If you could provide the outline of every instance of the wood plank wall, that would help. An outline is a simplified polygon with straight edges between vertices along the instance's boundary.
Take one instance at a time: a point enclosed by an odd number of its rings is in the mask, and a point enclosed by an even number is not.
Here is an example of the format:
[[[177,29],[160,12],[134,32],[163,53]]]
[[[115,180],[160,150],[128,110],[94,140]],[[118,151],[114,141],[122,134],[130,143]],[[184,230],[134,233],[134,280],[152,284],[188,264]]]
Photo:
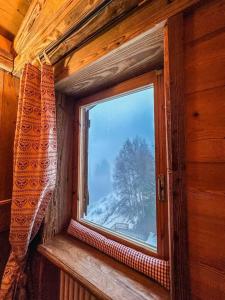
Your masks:
[[[13,40],[13,38],[16,34],[24,17],[31,2],[31,0],[10,0],[4,1],[6,0],[0,0],[0,9],[1,13],[0,24],[0,33],[2,34],[11,40]],[[41,1],[38,2],[41,3]]]
[[[214,1],[204,1],[203,5],[188,14],[185,18],[184,22],[185,36],[184,40],[185,46],[185,99],[186,111],[185,115],[186,125],[186,151],[188,214],[189,258],[191,293],[191,299],[225,299],[225,240],[224,236],[225,230],[225,0],[216,0]]]
[[[45,220],[44,233],[44,237],[43,235],[44,242],[53,237],[54,235],[59,233],[67,227],[71,217],[72,211],[72,196],[73,198],[72,189],[72,178],[73,166],[72,162],[73,140],[73,132],[74,126],[73,122],[74,118],[74,103],[71,99],[60,93],[56,93],[57,123],[57,149],[58,153],[57,174],[57,181],[54,199],[50,204],[47,213]]]
[[[94,22],[95,30],[104,24],[106,20],[109,20],[115,17],[121,9],[128,9],[137,4],[141,7],[134,13],[117,24],[114,24],[113,28],[103,33],[98,37],[70,55],[56,66],[56,80],[63,79],[88,66],[88,65],[101,58],[111,51],[114,50],[125,43],[150,29],[156,24],[186,8],[200,1],[198,0],[175,0],[171,1],[159,0],[126,0],[121,1],[112,1],[117,8],[110,10],[106,9],[104,13],[104,19],[100,13]],[[40,0],[34,0],[30,6],[16,37],[14,41],[14,47],[17,54],[14,63],[14,74],[19,75],[25,62],[37,61],[36,56],[41,53],[44,49],[59,38],[69,29],[83,19],[83,18],[100,4],[104,2],[103,0],[78,0],[74,1],[68,0],[50,0],[40,3]],[[79,41],[83,40],[84,36],[87,36],[87,31],[82,27],[74,37],[73,43],[77,44],[79,37]],[[92,22],[89,22],[87,27],[92,32]],[[64,46],[67,48],[70,47],[67,40]],[[62,51],[62,44],[60,48]]]
[[[12,42],[0,34],[0,68],[9,72],[11,72],[13,69],[13,59],[12,46]],[[1,31],[1,26],[0,28],[0,33]]]
[[[12,186],[12,180],[13,152],[13,148],[14,138],[16,119],[18,98],[19,86],[19,79],[4,71],[0,71],[0,201],[11,198]]]
[[[10,246],[8,240],[9,236],[9,232],[7,231],[3,232],[0,232],[0,283],[2,278],[5,266],[6,263],[9,255],[10,250]]]
[[[169,233],[170,241],[169,246],[171,269],[170,267],[171,279],[171,291],[172,299],[189,299],[189,290],[187,256],[187,239],[186,224],[187,218],[185,182],[184,151],[184,124],[183,120],[184,110],[184,98],[183,77],[184,73],[183,60],[183,14],[181,13],[168,19],[165,29],[164,44],[164,68],[165,90],[166,123],[167,141],[167,184],[169,215]]]
[[[54,265],[50,262],[44,257],[36,251],[36,245],[35,247],[36,242],[34,242],[31,247],[30,257],[28,259],[28,267],[27,272],[28,276],[27,295],[27,300],[59,300],[60,294],[60,270]]]
[[[8,232],[10,221],[10,201],[6,200],[11,198],[12,189],[13,161],[13,148],[15,127],[17,110],[17,106],[19,86],[19,79],[14,77],[8,73],[4,71],[0,70],[0,282],[3,273],[4,267],[8,257],[9,251]]]

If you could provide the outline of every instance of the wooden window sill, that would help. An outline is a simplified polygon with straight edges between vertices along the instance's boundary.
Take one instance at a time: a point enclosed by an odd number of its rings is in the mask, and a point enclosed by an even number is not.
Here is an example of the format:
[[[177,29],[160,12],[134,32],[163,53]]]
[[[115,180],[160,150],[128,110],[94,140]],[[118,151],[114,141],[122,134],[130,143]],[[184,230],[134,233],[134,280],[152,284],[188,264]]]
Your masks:
[[[59,235],[47,243],[38,247],[38,251],[60,269],[68,273],[86,287],[94,294],[101,299],[132,300],[169,299],[169,292],[158,284],[145,276],[135,271],[111,258],[92,247],[78,240],[67,235]]]

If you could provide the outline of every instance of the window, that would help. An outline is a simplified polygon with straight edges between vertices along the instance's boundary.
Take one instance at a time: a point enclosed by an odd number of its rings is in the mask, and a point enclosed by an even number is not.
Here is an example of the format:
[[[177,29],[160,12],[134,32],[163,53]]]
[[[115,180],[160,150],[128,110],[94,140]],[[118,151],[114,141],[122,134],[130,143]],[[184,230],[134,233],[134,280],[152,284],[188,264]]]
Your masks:
[[[135,79],[130,80],[117,86],[118,92],[110,89],[93,97],[80,100],[78,105],[79,131],[79,153],[77,162],[79,171],[78,178],[78,196],[77,217],[79,221],[95,230],[109,234],[113,239],[118,239],[126,244],[161,255],[165,255],[165,234],[167,226],[167,219],[165,215],[166,204],[163,186],[165,158],[162,158],[162,154],[161,143],[164,118],[159,121],[161,100],[157,92],[159,88],[156,76],[151,73],[147,73]]]

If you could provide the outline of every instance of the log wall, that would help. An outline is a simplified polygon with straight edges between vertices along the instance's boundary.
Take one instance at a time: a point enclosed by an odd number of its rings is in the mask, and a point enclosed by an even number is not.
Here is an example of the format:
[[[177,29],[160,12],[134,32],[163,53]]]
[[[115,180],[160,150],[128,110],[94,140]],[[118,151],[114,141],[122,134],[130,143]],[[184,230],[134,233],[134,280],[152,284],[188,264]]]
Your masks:
[[[186,177],[187,197],[189,266],[191,290],[191,299],[225,299],[225,241],[224,237],[225,225],[225,109],[225,1],[221,0],[207,2],[187,15],[184,20],[185,35],[184,40],[184,62],[185,72],[184,77],[185,91],[185,116],[186,128],[185,132],[186,144]]]
[[[72,162],[73,154],[73,132],[74,126],[73,122],[74,114],[74,103],[64,96],[63,94],[58,93],[56,94],[57,128],[57,149],[58,153],[57,166],[57,180],[55,193],[54,198],[50,204],[47,213],[45,220],[44,233],[43,238],[45,242],[49,239],[53,237],[54,235],[59,233],[67,227],[71,217],[72,211],[72,182],[73,178],[72,176],[73,168]]]
[[[10,209],[11,205],[10,200],[12,191],[13,159],[13,148],[15,127],[16,121],[17,107],[19,84],[19,80],[8,73],[4,71],[0,70],[0,281],[9,252],[8,232],[10,221]]]
[[[19,86],[19,79],[14,77],[10,74],[6,72],[0,70],[0,201],[11,198],[12,186],[12,177],[13,155],[13,148],[14,138],[16,119],[18,98]]]
[[[225,290],[224,286],[225,278],[225,242],[224,238],[225,226],[225,141],[224,137],[225,127],[225,31],[225,0],[220,0],[201,1],[201,5],[195,7],[185,13],[183,22],[184,36],[183,44],[184,48],[184,117],[185,127],[184,131],[185,143],[185,170],[187,205],[188,263],[191,299],[225,299]],[[12,155],[17,103],[18,87],[18,80],[5,72],[0,70],[0,200],[11,198],[12,174]],[[61,199],[69,200],[61,195],[71,195],[71,190],[66,188],[71,170],[65,168],[71,154],[68,150],[71,145],[71,140],[67,139],[67,147],[64,147],[65,138],[69,136],[73,123],[66,123],[67,115],[71,112],[71,108],[66,108],[64,100],[58,103],[65,127],[59,125],[61,129],[59,147],[59,152],[64,170],[58,182],[60,196],[53,205],[59,205]],[[101,37],[75,54],[68,63],[66,68],[62,66],[60,77],[70,76],[80,69],[96,59],[96,55],[91,61],[85,60],[83,66],[79,57],[84,58],[83,52],[90,48],[94,49],[98,41],[107,38],[104,42],[114,36],[105,34]],[[0,233],[0,245],[4,245],[5,251],[0,250],[0,255],[8,252],[7,233]],[[63,228],[69,218],[68,209],[64,219],[52,227],[56,233]],[[163,20],[168,16],[160,15],[160,19],[154,18],[155,22]],[[0,264],[5,262],[0,256]],[[115,49],[108,47],[106,52]],[[69,207],[69,212],[73,208]],[[46,235],[51,235],[52,231]]]

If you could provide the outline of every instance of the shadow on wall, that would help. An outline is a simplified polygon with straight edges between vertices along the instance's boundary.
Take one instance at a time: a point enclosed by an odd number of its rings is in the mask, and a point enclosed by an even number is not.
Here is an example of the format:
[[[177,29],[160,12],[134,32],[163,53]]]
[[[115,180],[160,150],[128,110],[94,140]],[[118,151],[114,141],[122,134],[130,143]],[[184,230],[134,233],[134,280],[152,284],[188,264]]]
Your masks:
[[[0,283],[1,281],[4,270],[4,268],[8,258],[10,250],[10,246],[8,238],[9,238],[9,231],[3,231],[5,232],[0,232]]]

